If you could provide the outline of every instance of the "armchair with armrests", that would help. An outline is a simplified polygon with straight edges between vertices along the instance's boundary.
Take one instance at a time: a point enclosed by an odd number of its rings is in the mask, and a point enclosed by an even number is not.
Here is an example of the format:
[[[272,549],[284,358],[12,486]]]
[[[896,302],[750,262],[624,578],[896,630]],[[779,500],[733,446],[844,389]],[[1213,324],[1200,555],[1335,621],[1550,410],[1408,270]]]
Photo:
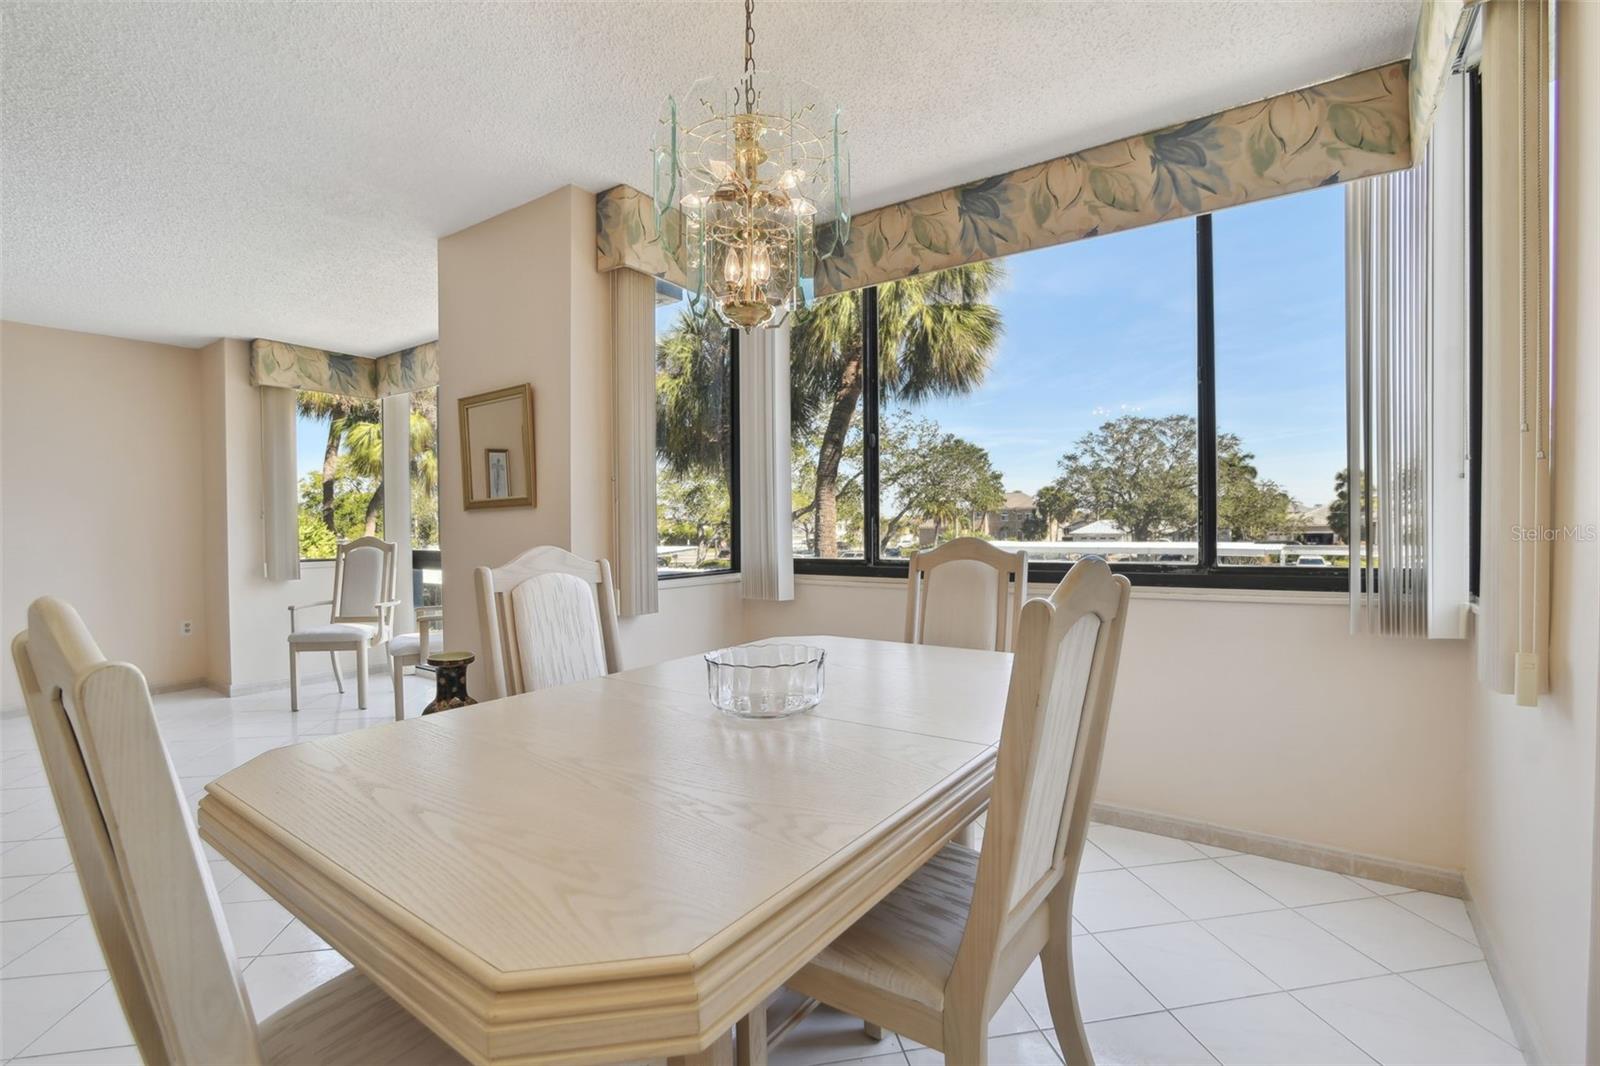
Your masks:
[[[444,635],[442,631],[443,607],[419,607],[415,612],[418,628],[417,633],[395,635],[388,643],[387,649],[390,660],[395,702],[395,721],[402,721],[405,717],[403,672],[407,666],[418,667],[427,661],[435,646],[444,648]]]
[[[396,588],[396,545],[375,537],[363,537],[338,546],[335,562],[332,599],[289,607],[291,631],[289,635],[291,711],[299,711],[297,654],[308,652],[329,652],[338,691],[344,691],[336,653],[350,651],[356,656],[358,707],[366,709],[369,653],[372,648],[385,648],[392,635]],[[319,606],[331,608],[328,624],[299,627],[296,612]]]

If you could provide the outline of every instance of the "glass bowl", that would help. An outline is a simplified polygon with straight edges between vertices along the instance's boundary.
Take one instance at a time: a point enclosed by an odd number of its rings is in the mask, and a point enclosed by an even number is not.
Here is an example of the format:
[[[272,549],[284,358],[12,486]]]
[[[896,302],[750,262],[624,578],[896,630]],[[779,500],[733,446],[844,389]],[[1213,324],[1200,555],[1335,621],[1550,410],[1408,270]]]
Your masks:
[[[803,712],[818,705],[824,693],[824,649],[810,645],[787,643],[764,643],[723,649],[705,654],[708,671],[708,695],[713,704],[729,715],[750,718],[779,718]]]

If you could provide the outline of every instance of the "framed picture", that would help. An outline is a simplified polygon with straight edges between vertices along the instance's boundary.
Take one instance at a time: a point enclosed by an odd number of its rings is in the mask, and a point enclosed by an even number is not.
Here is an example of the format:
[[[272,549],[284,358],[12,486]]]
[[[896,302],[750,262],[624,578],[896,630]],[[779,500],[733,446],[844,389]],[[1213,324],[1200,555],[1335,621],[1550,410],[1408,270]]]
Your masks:
[[[486,479],[489,499],[505,499],[510,497],[510,449],[486,449]]]

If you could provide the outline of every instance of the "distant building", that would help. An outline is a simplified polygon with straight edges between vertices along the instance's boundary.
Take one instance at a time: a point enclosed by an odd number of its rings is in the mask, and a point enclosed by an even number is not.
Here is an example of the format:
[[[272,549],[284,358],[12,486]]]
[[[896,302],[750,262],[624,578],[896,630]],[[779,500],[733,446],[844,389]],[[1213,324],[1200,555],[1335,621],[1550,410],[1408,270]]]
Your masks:
[[[1298,507],[1290,511],[1289,529],[1281,532],[1276,532],[1266,539],[1291,541],[1311,545],[1335,545],[1340,539],[1329,523],[1329,505],[1319,505],[1311,508]]]
[[[1066,541],[1126,541],[1130,539],[1128,531],[1113,521],[1104,519],[1081,522],[1067,528],[1058,539]]]
[[[1012,541],[1024,539],[1025,525],[1035,514],[1035,497],[1019,490],[1010,490],[1005,495],[1005,500],[1002,509],[985,513],[980,520],[979,529],[992,539]],[[1054,519],[1048,519],[1042,535],[1032,539],[1055,540],[1059,532],[1059,523]]]

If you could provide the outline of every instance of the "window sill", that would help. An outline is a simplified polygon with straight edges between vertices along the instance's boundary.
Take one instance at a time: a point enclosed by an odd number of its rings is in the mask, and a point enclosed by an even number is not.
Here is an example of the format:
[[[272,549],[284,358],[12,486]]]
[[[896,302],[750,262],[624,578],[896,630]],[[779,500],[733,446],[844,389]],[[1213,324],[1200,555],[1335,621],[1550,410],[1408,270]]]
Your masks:
[[[1229,602],[1263,604],[1311,605],[1343,607],[1348,606],[1348,592],[1319,589],[1283,589],[1162,586],[1136,583],[1131,594],[1136,599],[1200,602]],[[904,586],[906,575],[872,574],[846,575],[796,572],[795,585],[805,587],[879,589]],[[1056,586],[1054,581],[1029,581],[1029,596],[1046,596]]]
[[[700,587],[712,585],[737,583],[742,575],[737,571],[720,571],[706,574],[687,574],[680,576],[658,576],[659,590],[664,591]]]

